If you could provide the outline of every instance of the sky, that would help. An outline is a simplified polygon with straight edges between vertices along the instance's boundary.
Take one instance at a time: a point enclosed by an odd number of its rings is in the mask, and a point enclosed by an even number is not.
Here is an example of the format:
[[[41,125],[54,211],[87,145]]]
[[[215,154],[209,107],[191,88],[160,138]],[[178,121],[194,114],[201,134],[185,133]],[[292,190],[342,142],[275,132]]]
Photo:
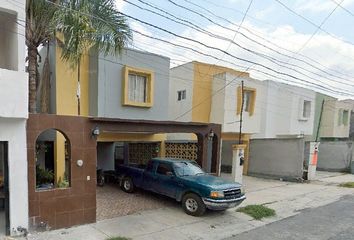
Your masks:
[[[116,0],[119,11],[138,20],[127,17],[129,24],[134,31],[133,40],[130,47],[162,55],[171,58],[171,67],[195,60],[230,67],[238,70],[251,72],[251,77],[261,80],[269,79],[313,89],[342,99],[347,98],[354,98],[354,0],[217,0]],[[192,24],[192,28],[182,24]],[[156,12],[158,15],[141,8]],[[151,38],[160,38],[162,42]],[[182,46],[191,48],[185,50]]]

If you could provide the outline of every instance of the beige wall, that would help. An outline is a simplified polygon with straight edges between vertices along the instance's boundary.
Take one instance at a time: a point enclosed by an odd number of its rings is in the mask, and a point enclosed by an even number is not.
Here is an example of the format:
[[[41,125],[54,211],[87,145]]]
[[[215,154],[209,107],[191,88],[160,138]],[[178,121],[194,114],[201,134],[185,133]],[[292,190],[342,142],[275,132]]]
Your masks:
[[[350,115],[352,107],[351,104],[342,101],[334,100],[327,100],[324,104],[322,116],[322,121],[320,127],[320,137],[325,138],[349,138],[350,119]],[[343,110],[347,110],[348,112],[347,121],[346,119],[347,124],[340,123],[339,120],[340,116],[339,112]]]

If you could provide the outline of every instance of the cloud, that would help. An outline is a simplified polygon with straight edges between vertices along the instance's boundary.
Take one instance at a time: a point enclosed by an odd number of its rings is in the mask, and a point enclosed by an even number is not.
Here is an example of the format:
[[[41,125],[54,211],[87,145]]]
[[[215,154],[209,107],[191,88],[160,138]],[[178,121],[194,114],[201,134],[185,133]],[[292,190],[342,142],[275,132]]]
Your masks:
[[[126,3],[124,1],[120,0],[116,0],[116,6],[118,10],[118,11],[122,12],[124,7],[126,6]]]

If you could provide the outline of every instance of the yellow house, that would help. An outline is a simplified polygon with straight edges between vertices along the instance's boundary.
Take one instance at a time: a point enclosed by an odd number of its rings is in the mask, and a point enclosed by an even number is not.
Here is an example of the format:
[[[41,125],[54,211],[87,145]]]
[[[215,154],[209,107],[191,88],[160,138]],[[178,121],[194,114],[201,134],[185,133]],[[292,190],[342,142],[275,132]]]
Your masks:
[[[87,52],[81,59],[80,74],[67,63],[61,60],[61,48],[51,45],[49,54],[51,73],[49,113],[60,115],[113,118],[140,120],[153,120],[164,121],[168,120],[168,100],[170,59],[166,57],[154,54],[124,48],[119,56],[105,56],[94,51]],[[146,132],[101,132],[98,138],[98,167],[108,170],[114,170],[114,166],[118,161],[122,161],[123,155],[130,157],[130,161],[143,161],[158,156],[164,156],[166,134],[154,134]],[[63,178],[65,166],[55,159],[55,170],[56,179]],[[55,150],[56,159],[61,159],[63,154],[60,149],[64,145],[65,139],[61,141],[58,135]],[[108,158],[113,160],[101,164],[101,158]],[[47,54],[43,48],[42,55]],[[121,153],[127,151],[127,147],[131,149],[126,153]]]

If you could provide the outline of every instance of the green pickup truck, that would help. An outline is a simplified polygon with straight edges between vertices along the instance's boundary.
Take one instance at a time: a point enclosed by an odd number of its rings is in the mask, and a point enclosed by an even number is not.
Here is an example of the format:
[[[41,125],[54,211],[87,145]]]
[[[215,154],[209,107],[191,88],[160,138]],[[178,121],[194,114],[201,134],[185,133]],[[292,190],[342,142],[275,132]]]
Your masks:
[[[199,167],[195,161],[166,158],[154,158],[148,162],[147,166],[132,165],[119,165],[116,171],[120,178],[120,186],[126,192],[130,193],[134,191],[136,187],[161,194],[173,198],[182,203],[183,208],[186,213],[190,215],[197,216],[203,215],[206,209],[217,210],[224,210],[228,208],[237,206],[246,198],[240,183],[230,182],[218,177],[213,176],[206,173]]]

